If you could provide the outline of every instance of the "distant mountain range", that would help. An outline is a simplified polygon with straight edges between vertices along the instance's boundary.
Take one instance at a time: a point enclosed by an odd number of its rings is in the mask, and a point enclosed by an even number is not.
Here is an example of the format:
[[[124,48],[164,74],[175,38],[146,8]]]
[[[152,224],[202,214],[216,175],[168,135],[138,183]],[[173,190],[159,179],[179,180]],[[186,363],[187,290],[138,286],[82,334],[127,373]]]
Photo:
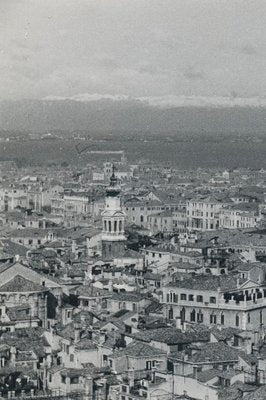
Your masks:
[[[108,96],[104,98],[76,99],[50,98],[40,100],[0,101],[0,130],[14,131],[48,132],[53,130],[68,131],[85,131],[89,133],[127,132],[129,134],[183,133],[187,132],[198,133],[224,133],[251,134],[264,134],[266,130],[266,106],[249,106],[244,103],[235,105],[211,106],[205,103],[201,106],[194,102],[188,106],[169,102],[162,106],[148,101],[123,97],[113,99]]]

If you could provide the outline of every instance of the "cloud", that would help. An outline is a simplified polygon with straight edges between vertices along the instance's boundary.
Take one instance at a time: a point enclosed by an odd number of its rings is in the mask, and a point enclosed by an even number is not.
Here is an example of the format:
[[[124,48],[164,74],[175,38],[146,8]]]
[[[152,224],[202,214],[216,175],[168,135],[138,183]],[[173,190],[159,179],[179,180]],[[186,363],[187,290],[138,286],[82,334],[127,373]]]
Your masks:
[[[184,73],[184,77],[189,80],[204,80],[205,78],[204,74],[202,72],[195,70],[191,68],[189,69]]]
[[[240,51],[240,53],[247,55],[252,56],[257,54],[257,50],[255,46],[248,44],[241,46]]]
[[[55,101],[70,100],[80,102],[91,102],[103,100],[120,101],[137,101],[150,106],[161,108],[186,107],[209,107],[213,108],[224,107],[259,107],[266,108],[266,98],[258,97],[254,97],[246,98],[230,96],[223,97],[219,96],[214,97],[198,96],[177,96],[173,95],[159,96],[135,97],[121,94],[122,95],[107,95],[82,93],[71,97],[55,96],[47,96],[42,99],[45,101]]]
[[[201,2],[197,0],[122,0],[38,0],[12,0],[12,8],[9,0],[1,0],[0,5],[0,12],[3,16],[0,26],[0,36],[4,38],[0,46],[0,69],[5,72],[0,77],[0,95],[1,99],[41,98],[49,95],[69,97],[82,93],[98,93],[115,96],[122,94],[136,98],[143,97],[158,97],[168,95],[182,96],[223,97],[235,90],[240,96],[248,98],[266,93],[266,52],[261,50],[265,48],[266,26],[265,22],[266,8],[266,0],[257,0],[254,8],[254,0],[233,0],[228,6],[228,0],[208,0]],[[243,54],[245,63],[239,54]],[[25,76],[22,81],[23,71]]]

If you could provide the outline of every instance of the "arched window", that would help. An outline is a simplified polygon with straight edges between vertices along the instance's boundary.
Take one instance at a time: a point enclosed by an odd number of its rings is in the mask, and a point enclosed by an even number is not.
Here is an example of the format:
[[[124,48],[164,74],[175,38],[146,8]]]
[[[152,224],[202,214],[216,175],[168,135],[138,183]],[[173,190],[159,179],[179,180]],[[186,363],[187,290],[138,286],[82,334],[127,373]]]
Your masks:
[[[240,315],[236,314],[235,320],[235,324],[238,328],[239,326],[239,316]]]
[[[203,314],[201,310],[199,310],[199,312],[197,314],[197,322],[201,323],[202,321],[203,323]]]
[[[108,221],[104,220],[104,231],[107,231],[107,222]]]
[[[120,220],[119,223],[119,232],[122,232],[122,220]]]
[[[250,313],[248,313],[247,316],[247,321],[249,324],[251,319],[250,318]]]
[[[173,318],[173,309],[171,306],[168,312],[168,316],[169,320],[172,320]]]
[[[186,317],[186,311],[184,307],[183,307],[180,314],[181,320],[181,322],[184,322]]]
[[[190,315],[190,318],[191,322],[195,322],[196,318],[196,313],[194,308]]]
[[[260,311],[260,323],[262,326],[263,322],[263,314],[261,309]]]
[[[221,325],[224,325],[224,315],[225,314],[221,313]]]
[[[114,221],[114,232],[118,231],[117,230],[117,221]]]
[[[111,232],[112,228],[111,230],[111,221],[108,221],[108,226],[109,230],[108,228],[109,232]]]
[[[215,314],[213,312],[210,316],[210,323],[212,324],[216,324],[217,320],[217,318]]]

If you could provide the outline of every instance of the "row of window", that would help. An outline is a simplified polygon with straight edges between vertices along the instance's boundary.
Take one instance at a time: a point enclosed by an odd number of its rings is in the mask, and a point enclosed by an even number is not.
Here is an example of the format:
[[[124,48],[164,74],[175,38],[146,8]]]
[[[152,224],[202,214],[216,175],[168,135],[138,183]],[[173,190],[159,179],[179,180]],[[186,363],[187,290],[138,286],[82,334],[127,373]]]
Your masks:
[[[202,212],[196,211],[192,211],[192,216],[199,216],[203,217],[204,215],[204,213]],[[211,219],[212,218],[213,218],[214,215],[212,211],[210,214]],[[205,214],[206,217],[209,217],[209,213],[207,211]],[[189,212],[188,210],[188,214],[189,216]]]
[[[195,296],[194,294],[190,294],[188,295],[184,293],[181,293],[180,296],[180,300],[186,301],[186,300],[190,301],[194,301],[195,298],[197,300],[195,301],[201,303],[205,300],[204,299],[202,295],[199,295]],[[178,295],[172,292],[171,292],[167,294],[167,302],[173,302],[177,303],[178,301]],[[209,303],[214,304],[216,304],[216,297],[212,296],[210,297],[209,298]]]
[[[188,205],[191,206],[191,204],[192,204],[193,207],[205,207],[203,206],[212,208],[215,206],[212,204],[206,203],[191,203]]]
[[[123,227],[123,223],[121,219],[119,222],[115,220],[113,226],[113,231],[116,232],[118,232],[116,231],[122,232]],[[108,221],[104,220],[104,230],[107,231],[112,232],[112,225],[111,221]],[[108,230],[107,228],[108,226]]]

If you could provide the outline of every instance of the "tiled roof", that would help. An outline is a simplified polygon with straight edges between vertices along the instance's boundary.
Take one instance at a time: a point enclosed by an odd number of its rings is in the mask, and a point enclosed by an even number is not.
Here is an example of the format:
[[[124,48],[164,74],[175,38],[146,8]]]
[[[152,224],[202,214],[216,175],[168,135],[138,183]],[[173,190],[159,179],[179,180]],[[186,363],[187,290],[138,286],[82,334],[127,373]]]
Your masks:
[[[106,290],[100,289],[90,285],[81,285],[76,291],[77,295],[83,297],[89,297],[87,298],[94,297],[110,297],[111,295],[111,293]]]
[[[80,350],[90,350],[97,349],[97,347],[95,343],[92,340],[85,338],[83,339],[82,339],[75,345],[75,349]]]
[[[262,385],[262,386],[258,388],[258,389],[253,392],[246,395],[245,395],[244,399],[247,400],[265,400],[266,398],[266,385]]]
[[[0,287],[0,292],[42,292],[47,291],[47,288],[33,282],[25,278],[20,275],[17,275],[11,279],[6,283]]]
[[[203,383],[206,383],[216,377],[218,377],[219,372],[222,372],[217,369],[213,368],[214,369],[209,369],[201,371],[200,370],[197,374],[197,380]]]
[[[151,346],[144,343],[137,342],[133,342],[128,345],[128,346],[121,350],[116,351],[112,354],[112,358],[119,358],[124,356],[135,357],[149,357],[159,355],[165,355],[167,354],[163,351]]]
[[[205,363],[226,362],[233,361],[238,362],[238,358],[240,354],[238,350],[231,347],[222,342],[218,342],[214,343],[208,343],[202,346],[198,346],[196,352],[191,355],[188,355],[187,361],[191,363]],[[184,360],[185,352],[177,352],[170,355],[171,358],[180,360]]]
[[[208,330],[183,332],[175,328],[169,327],[165,328],[159,328],[138,332],[132,336],[134,339],[147,342],[155,341],[165,343],[169,345],[182,344],[187,344],[195,342],[202,342],[200,341],[207,342],[209,339],[210,335]]]
[[[1,239],[1,243],[3,246],[3,250],[7,252],[9,254],[15,256],[15,255],[19,255],[23,257],[25,257],[29,249],[26,247],[20,244],[15,243],[8,239]]]
[[[114,293],[113,292],[112,297],[114,300],[123,301],[127,301],[138,302],[144,299],[145,297],[145,295],[139,293],[133,292],[121,292],[119,293]]]
[[[197,289],[203,290],[216,291],[218,290],[216,289],[227,290],[237,289],[237,277],[226,275],[228,276],[213,276],[197,275],[195,276],[190,276],[171,284],[170,286],[181,288],[192,289],[198,290]],[[240,285],[246,280],[239,280]]]

